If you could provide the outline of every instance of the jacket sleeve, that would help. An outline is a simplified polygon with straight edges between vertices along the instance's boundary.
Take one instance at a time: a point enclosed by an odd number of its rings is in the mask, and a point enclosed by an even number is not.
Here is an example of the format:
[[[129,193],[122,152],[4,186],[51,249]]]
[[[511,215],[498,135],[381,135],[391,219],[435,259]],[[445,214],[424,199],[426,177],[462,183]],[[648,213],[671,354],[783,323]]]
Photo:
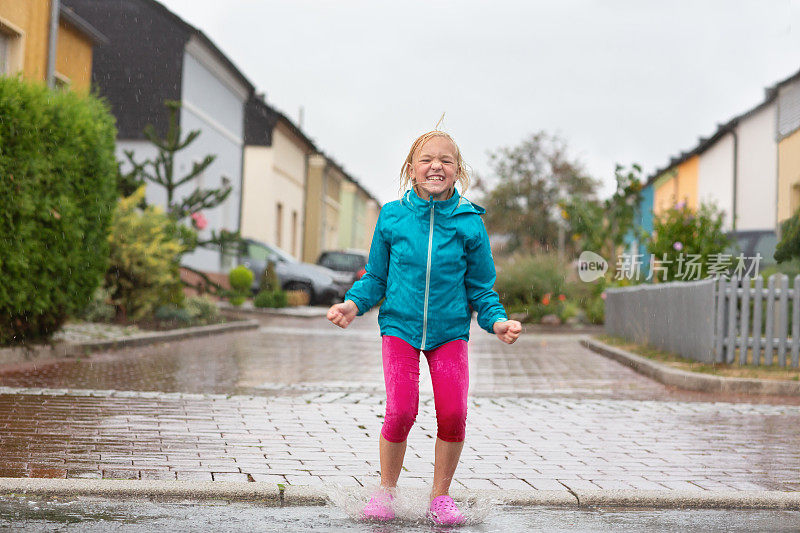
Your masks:
[[[367,264],[365,268],[366,272],[345,295],[345,300],[350,299],[358,306],[358,316],[362,315],[368,311],[384,297],[387,283],[390,249],[390,241],[386,236],[386,209],[382,209],[380,213],[373,236]]]
[[[493,289],[496,278],[496,273],[490,247],[489,240],[483,221],[479,218],[479,231],[466,241],[467,268],[465,278],[467,297],[470,304],[477,312],[479,326],[490,333],[494,333],[493,326],[494,322],[507,320],[506,312],[499,300],[499,296]]]

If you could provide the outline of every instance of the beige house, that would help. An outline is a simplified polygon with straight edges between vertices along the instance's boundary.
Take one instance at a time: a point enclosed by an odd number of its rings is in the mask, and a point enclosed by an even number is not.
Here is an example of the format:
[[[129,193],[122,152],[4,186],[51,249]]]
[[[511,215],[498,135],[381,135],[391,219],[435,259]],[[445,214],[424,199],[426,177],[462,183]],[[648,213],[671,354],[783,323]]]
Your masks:
[[[252,97],[246,107],[241,220],[241,235],[279,247],[298,259],[303,257],[304,223],[306,204],[306,184],[309,156],[316,152],[315,145],[288,118],[265,103],[261,95]]]

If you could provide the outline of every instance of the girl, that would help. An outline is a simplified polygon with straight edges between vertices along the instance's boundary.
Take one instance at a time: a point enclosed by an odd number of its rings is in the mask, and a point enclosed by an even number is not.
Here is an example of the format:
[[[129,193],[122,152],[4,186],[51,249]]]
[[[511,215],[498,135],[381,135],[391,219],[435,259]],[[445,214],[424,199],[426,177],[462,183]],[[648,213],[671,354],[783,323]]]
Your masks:
[[[401,170],[402,187],[412,186],[401,199],[386,204],[381,210],[374,233],[365,274],[345,295],[345,302],[330,307],[326,318],[343,329],[385,297],[378,318],[382,337],[382,355],[387,397],[385,417],[379,440],[381,472],[381,491],[373,496],[362,512],[365,518],[383,520],[395,518],[392,508],[393,493],[402,467],[407,437],[418,411],[420,350],[426,355],[430,370],[437,420],[434,477],[428,516],[437,524],[452,525],[464,523],[464,517],[448,492],[463,447],[467,406],[468,376],[467,344],[471,319],[471,307],[478,312],[478,324],[507,344],[514,343],[521,331],[521,323],[508,319],[494,289],[495,271],[487,234],[480,216],[486,210],[470,202],[456,191],[455,182],[460,181],[462,193],[468,187],[469,178],[458,147],[448,134],[435,130],[418,137],[413,144]]]

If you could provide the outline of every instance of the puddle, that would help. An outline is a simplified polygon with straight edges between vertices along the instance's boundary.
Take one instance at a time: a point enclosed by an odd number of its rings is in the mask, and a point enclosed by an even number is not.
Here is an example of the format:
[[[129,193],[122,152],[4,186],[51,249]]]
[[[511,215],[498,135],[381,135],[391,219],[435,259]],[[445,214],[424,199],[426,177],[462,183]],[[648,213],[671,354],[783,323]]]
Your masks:
[[[365,493],[343,491],[335,505],[320,506],[270,507],[254,503],[214,501],[195,502],[191,501],[163,502],[144,500],[110,501],[85,498],[65,500],[6,497],[0,498],[0,527],[25,532],[41,531],[96,532],[119,530],[126,532],[253,532],[321,532],[392,533],[408,531],[416,532],[513,533],[524,531],[569,532],[625,531],[658,532],[693,531],[718,532],[773,531],[796,531],[800,529],[800,511],[677,510],[588,509],[500,506],[488,501],[470,502],[466,510],[471,522],[458,528],[433,526],[423,519],[425,494],[410,491],[400,495],[399,520],[384,525],[352,519]]]

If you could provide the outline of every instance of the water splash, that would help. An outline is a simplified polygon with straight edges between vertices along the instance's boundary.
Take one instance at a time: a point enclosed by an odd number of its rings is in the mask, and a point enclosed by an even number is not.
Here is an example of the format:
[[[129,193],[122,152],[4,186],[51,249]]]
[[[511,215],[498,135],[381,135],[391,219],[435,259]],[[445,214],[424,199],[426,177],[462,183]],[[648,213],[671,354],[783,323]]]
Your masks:
[[[430,525],[430,521],[427,516],[427,512],[430,501],[430,487],[418,488],[411,488],[399,486],[394,493],[394,508],[396,519],[386,524],[419,525]],[[326,485],[324,489],[329,502],[343,511],[353,520],[362,521],[361,513],[371,496],[380,490],[379,482],[365,482],[364,487],[344,487],[340,485]],[[476,525],[484,522],[501,504],[488,497],[482,497],[478,494],[471,493],[467,495],[457,493],[452,496],[467,519],[465,525]],[[390,527],[385,531],[393,531]]]

